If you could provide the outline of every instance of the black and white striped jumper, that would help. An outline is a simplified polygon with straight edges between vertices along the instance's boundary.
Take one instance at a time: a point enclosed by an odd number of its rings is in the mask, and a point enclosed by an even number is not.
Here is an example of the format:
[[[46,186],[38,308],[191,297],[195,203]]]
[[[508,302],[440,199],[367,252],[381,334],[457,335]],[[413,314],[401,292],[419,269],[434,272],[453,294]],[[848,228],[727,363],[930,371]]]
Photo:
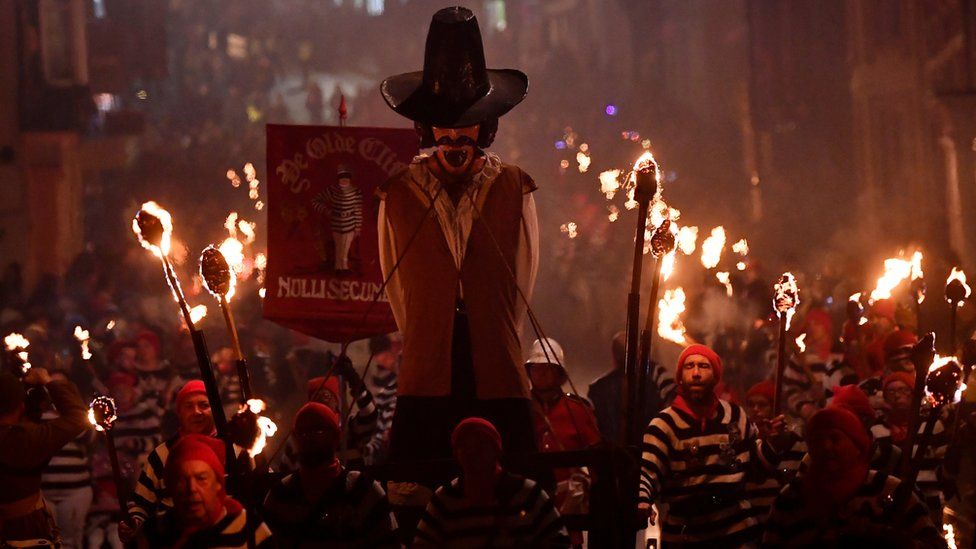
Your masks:
[[[385,492],[380,484],[357,471],[343,470],[328,488],[318,502],[312,503],[307,500],[298,472],[288,475],[270,489],[264,501],[264,516],[275,535],[277,544],[282,547],[301,547],[307,544],[317,547],[401,547],[396,537],[397,525]]]
[[[920,467],[916,483],[924,498],[925,503],[933,513],[941,514],[945,502],[942,487],[944,471],[944,462],[949,443],[949,434],[941,420],[937,420],[924,455],[920,458],[917,457],[919,448],[918,443],[925,428],[924,421],[920,426],[913,450],[913,457],[919,460]],[[884,424],[880,423],[872,426],[871,430],[875,444],[881,454],[887,455],[899,446],[893,443],[891,430]]]
[[[271,531],[265,523],[253,518],[249,519],[246,511],[235,502],[235,508],[228,510],[227,514],[210,527],[190,533],[179,547],[198,549],[237,549],[254,548],[261,549],[277,547],[277,538],[273,537]],[[181,531],[172,516],[167,516],[166,526],[158,537],[151,540],[150,545],[161,547],[174,547],[180,540]],[[250,545],[249,539],[253,533],[253,545]]]
[[[793,479],[800,467],[803,459],[807,452],[807,446],[805,440],[797,433],[790,431],[788,435],[792,441],[790,448],[778,457],[778,461],[774,463],[764,462],[764,468],[754,468],[753,473],[747,477],[746,488],[746,496],[752,508],[751,514],[762,523],[768,518],[768,514],[773,502],[784,486]],[[760,453],[760,460],[765,459],[764,455]]]
[[[361,189],[354,185],[343,187],[337,183],[331,185],[313,199],[312,204],[314,209],[320,213],[329,212],[332,231],[336,233],[347,233],[361,229],[363,218],[363,194]]]
[[[378,368],[372,377],[372,384],[374,388],[374,399],[378,414],[375,434],[371,438],[367,445],[367,462],[371,464],[385,461],[385,456],[388,449],[389,433],[392,426],[392,420],[395,413],[397,394],[397,375],[395,371],[382,368]]]
[[[800,411],[804,405],[809,404],[821,409],[832,399],[834,390],[839,386],[857,383],[857,377],[853,370],[838,356],[832,355],[827,361],[811,360],[805,367],[792,359],[788,362],[783,374],[783,393],[789,412],[799,417]]]
[[[944,547],[940,534],[931,520],[926,508],[913,492],[906,497],[895,497],[900,481],[895,477],[871,470],[853,498],[845,504],[835,507],[816,506],[807,504],[802,494],[802,480],[798,478],[788,484],[774,502],[763,539],[763,547],[832,547],[842,540],[845,533],[872,531],[874,535],[883,534],[887,540],[913,541],[924,547]],[[865,547],[891,545],[874,545],[859,537]],[[881,542],[876,538],[870,541]]]
[[[753,514],[745,492],[746,477],[755,467],[761,467],[759,453],[769,456],[761,458],[764,463],[776,463],[779,459],[757,439],[758,432],[742,407],[719,399],[714,418],[698,420],[688,411],[672,406],[661,411],[650,423],[644,433],[641,461],[640,502],[665,504],[667,509],[661,522],[662,540],[666,543],[700,544],[705,547],[717,544],[740,544],[756,540],[760,534],[759,522]]]
[[[413,547],[429,547],[466,549],[473,547],[497,547],[501,548],[518,547],[570,547],[570,538],[561,518],[552,501],[537,482],[506,472],[499,480],[496,490],[496,504],[486,506],[474,505],[465,498],[460,480],[456,479],[436,490],[418,525]]]
[[[50,460],[41,475],[41,491],[47,499],[58,500],[66,498],[72,493],[92,486],[91,455],[94,431],[87,430],[61,448]],[[45,412],[41,419],[48,420],[59,416],[57,412]]]
[[[165,514],[174,507],[172,499],[167,492],[165,484],[165,466],[171,449],[179,439],[179,434],[159,444],[148,456],[137,480],[127,507],[129,516],[141,524],[150,518],[156,518]],[[237,458],[238,470],[253,470],[253,464],[247,453],[241,448],[234,444],[234,451]]]
[[[134,463],[141,463],[160,442],[162,438],[162,418],[157,413],[157,409],[154,402],[145,400],[137,403],[131,409],[120,412],[112,430],[116,445],[120,452],[125,452],[131,458]]]
[[[659,363],[653,363],[650,378],[658,390],[662,406],[668,406],[673,402],[677,389],[677,385],[674,379],[674,373],[673,368],[669,368]]]
[[[348,467],[362,469],[367,445],[376,432],[378,413],[372,395],[364,384],[360,384],[361,389],[354,399],[358,410],[348,416],[344,430],[346,434],[346,451],[339,454],[340,460]],[[296,471],[298,467],[298,454],[293,442],[289,441],[282,453],[279,471],[288,473]]]

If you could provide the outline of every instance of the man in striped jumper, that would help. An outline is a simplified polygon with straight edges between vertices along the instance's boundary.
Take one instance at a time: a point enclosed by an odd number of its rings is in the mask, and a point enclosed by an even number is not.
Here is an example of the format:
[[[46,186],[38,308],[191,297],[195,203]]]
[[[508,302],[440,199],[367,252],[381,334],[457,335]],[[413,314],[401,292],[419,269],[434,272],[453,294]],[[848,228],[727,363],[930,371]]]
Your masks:
[[[376,366],[370,380],[371,390],[377,411],[376,431],[367,446],[366,459],[368,464],[385,463],[389,448],[389,438],[393,417],[396,409],[397,389],[397,374],[399,366],[399,355],[402,345],[399,340],[395,341],[391,335],[387,334],[370,339],[369,343],[370,353]]]
[[[395,534],[397,525],[382,486],[359,471],[349,470],[340,463],[336,453],[342,435],[338,417],[332,409],[318,402],[309,402],[298,411],[294,424],[294,436],[298,449],[299,469],[272,486],[264,502],[265,516],[274,530],[278,543],[283,547],[400,547]]]
[[[328,215],[334,244],[334,270],[341,272],[350,271],[348,259],[353,240],[361,233],[363,217],[363,194],[361,189],[352,183],[352,173],[344,167],[340,167],[337,173],[337,182],[329,186],[315,197],[312,203],[313,207],[318,213]]]
[[[810,469],[790,482],[776,499],[769,517],[762,544],[768,547],[941,547],[945,545],[922,503],[911,490],[899,490],[900,482],[897,478],[870,469],[871,442],[860,420],[848,410],[835,406],[817,412],[808,422],[806,431],[809,447]]]
[[[480,547],[570,547],[570,539],[561,518],[552,501],[537,482],[506,472],[498,462],[502,451],[502,439],[495,427],[485,419],[472,417],[462,420],[452,433],[451,443],[462,472],[460,477],[437,489],[418,526],[413,547],[461,548]]]
[[[160,535],[149,542],[151,546],[203,549],[265,548],[275,546],[270,530],[263,522],[250,516],[241,504],[226,494],[224,455],[226,455],[223,441],[213,437],[196,434],[189,434],[182,437],[173,447],[165,467],[166,483],[175,504],[175,512],[164,517],[165,527],[160,530]]]
[[[199,380],[191,380],[184,385],[177,394],[175,401],[176,412],[179,422],[179,430],[177,435],[161,443],[150,453],[143,466],[128,504],[128,514],[129,522],[119,522],[119,536],[125,544],[132,540],[148,519],[157,519],[173,508],[173,501],[166,489],[165,467],[172,448],[182,437],[193,434],[214,437],[215,429],[212,413],[204,384]],[[242,452],[239,447],[235,446],[235,453],[241,459],[247,459],[247,454]]]
[[[666,504],[667,512],[662,524],[662,540],[670,546],[738,546],[757,540],[760,526],[745,495],[746,474],[763,463],[777,463],[778,457],[767,444],[759,441],[758,432],[742,407],[717,397],[714,391],[722,376],[722,362],[713,350],[703,345],[692,345],[684,350],[678,359],[678,393],[672,405],[658,414],[646,428],[643,440],[638,513],[653,522],[657,519],[651,505],[657,502]],[[769,422],[766,431],[769,441],[775,441],[782,433],[784,419],[780,416]]]

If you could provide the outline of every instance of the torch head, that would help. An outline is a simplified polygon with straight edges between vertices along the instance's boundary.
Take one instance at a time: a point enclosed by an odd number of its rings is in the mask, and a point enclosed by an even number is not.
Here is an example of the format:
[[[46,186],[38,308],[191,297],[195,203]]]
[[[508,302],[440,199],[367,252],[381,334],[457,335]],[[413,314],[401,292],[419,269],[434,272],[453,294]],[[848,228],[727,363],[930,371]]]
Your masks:
[[[143,238],[150,244],[157,247],[161,246],[164,233],[164,229],[161,220],[155,215],[144,210],[140,210],[136,215],[135,219]]]
[[[956,401],[963,379],[963,371],[956,360],[950,360],[928,372],[926,380],[926,395],[931,406],[938,408]]]
[[[660,172],[659,167],[653,155],[647,150],[635,163],[633,169],[635,181],[635,199],[639,202],[649,201],[657,195],[660,182]]]
[[[217,298],[223,297],[227,297],[233,287],[234,282],[230,267],[224,256],[213,244],[203,250],[200,259],[200,272],[207,290]]]
[[[950,304],[957,305],[966,298],[966,290],[964,284],[958,279],[952,279],[947,284],[945,290],[945,295],[947,300]]]
[[[676,244],[675,237],[671,230],[671,219],[665,218],[661,224],[655,230],[651,238],[651,251],[655,258],[660,258],[674,250]]]
[[[111,397],[105,396],[98,396],[90,403],[88,416],[89,422],[94,426],[96,430],[105,432],[111,430],[117,417],[117,410],[115,402]]]
[[[920,338],[918,342],[912,348],[910,354],[910,359],[917,371],[927,371],[935,359],[936,354],[935,345],[935,333],[929,332]]]
[[[861,319],[864,314],[864,308],[859,299],[851,299],[847,301],[846,312],[847,319],[854,325],[859,325]]]

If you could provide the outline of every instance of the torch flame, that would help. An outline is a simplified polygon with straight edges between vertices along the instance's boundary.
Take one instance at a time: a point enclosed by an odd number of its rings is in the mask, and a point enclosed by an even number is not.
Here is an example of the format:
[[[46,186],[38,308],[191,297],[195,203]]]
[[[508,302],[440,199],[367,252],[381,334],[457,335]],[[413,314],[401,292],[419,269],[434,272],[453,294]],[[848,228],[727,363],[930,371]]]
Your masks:
[[[911,266],[911,280],[916,280],[924,278],[924,274],[921,263],[923,258],[923,254],[920,250],[916,250],[913,254],[911,261],[910,260]]]
[[[569,222],[560,226],[560,231],[568,236],[568,238],[573,239],[578,236],[577,228],[577,224],[574,222]]]
[[[692,227],[684,226],[680,228],[676,238],[678,249],[685,255],[690,255],[695,252],[698,234],[698,227]]]
[[[267,417],[260,415],[266,408],[266,404],[263,400],[257,399],[249,399],[246,404],[242,407],[242,411],[246,409],[257,416],[257,422],[259,429],[259,433],[253,444],[248,450],[248,454],[253,458],[262,452],[267,443],[267,439],[275,436],[278,428],[274,421]]]
[[[138,238],[141,245],[158,257],[169,255],[171,244],[171,236],[173,228],[171,214],[153,201],[146,201],[142,206],[135,219],[133,219],[132,226],[134,232]],[[143,234],[139,222],[140,214],[148,214],[158,219],[162,229],[162,234],[158,244],[149,241]]]
[[[89,405],[88,416],[88,421],[97,431],[104,432],[110,430],[117,418],[117,409],[114,400],[108,396],[96,396]]]
[[[674,272],[676,260],[676,252],[673,250],[663,256],[662,261],[661,268],[662,280],[667,281]]]
[[[590,165],[591,161],[590,155],[582,151],[577,153],[576,158],[578,164],[578,168],[580,173],[585,173],[588,169]]]
[[[680,287],[673,290],[666,290],[664,295],[659,302],[659,317],[658,334],[663,338],[681,345],[687,345],[686,330],[681,319],[681,315],[686,309],[685,302],[686,298],[684,290]]]
[[[747,266],[745,262],[739,261],[736,265],[737,270],[742,271],[744,271],[745,270]]]
[[[81,329],[81,326],[76,326],[74,330],[74,336],[79,342],[81,346],[82,356],[83,360],[89,360],[93,357],[89,347],[89,331]]]
[[[806,349],[805,340],[807,334],[804,333],[797,337],[795,341],[800,353],[804,353]]]
[[[716,267],[719,262],[726,243],[726,235],[724,227],[720,226],[712,230],[710,236],[703,241],[701,247],[702,251],[701,262],[706,269],[710,269]]]
[[[7,350],[15,353],[17,357],[22,363],[22,373],[26,373],[32,366],[28,360],[29,356],[27,349],[30,345],[29,340],[21,334],[17,333],[11,333],[4,338],[4,342]]]
[[[244,262],[243,243],[233,237],[229,237],[221,243],[218,249],[225,259],[233,271],[239,274],[243,272],[244,268]]]
[[[946,523],[943,524],[944,538],[949,549],[957,549],[954,532],[954,527],[950,524]]]
[[[912,261],[898,258],[889,258],[884,261],[884,274],[878,279],[876,287],[870,294],[870,304],[878,300],[891,298],[891,292],[895,288],[903,281],[907,279],[912,273]]]
[[[946,282],[947,286],[954,281],[958,281],[962,286],[964,290],[964,294],[961,298],[966,299],[970,297],[972,291],[970,286],[967,283],[967,278],[965,273],[960,269],[954,266]]]
[[[733,296],[733,290],[730,279],[730,273],[724,271],[722,272],[717,272],[716,275],[717,280],[725,286],[728,298]]]
[[[199,323],[202,319],[206,317],[208,311],[206,305],[201,305],[194,306],[190,311],[191,320],[194,325]]]
[[[651,170],[655,170],[655,177],[660,183],[660,174],[658,169],[658,165],[652,153],[648,150],[647,150],[637,158],[633,166],[633,171],[645,173]]]
[[[614,205],[610,205],[608,209],[608,220],[612,223],[619,219],[619,209]]]
[[[953,404],[961,401],[963,393],[967,390],[965,379],[961,379],[962,375],[961,370],[961,363],[957,357],[953,356],[943,356],[936,354],[933,361],[928,370],[928,375],[949,364],[954,363],[960,367],[960,378],[954,388],[954,392],[950,395],[937,396],[930,391],[929,382],[927,377],[925,390],[926,400],[935,405]]]

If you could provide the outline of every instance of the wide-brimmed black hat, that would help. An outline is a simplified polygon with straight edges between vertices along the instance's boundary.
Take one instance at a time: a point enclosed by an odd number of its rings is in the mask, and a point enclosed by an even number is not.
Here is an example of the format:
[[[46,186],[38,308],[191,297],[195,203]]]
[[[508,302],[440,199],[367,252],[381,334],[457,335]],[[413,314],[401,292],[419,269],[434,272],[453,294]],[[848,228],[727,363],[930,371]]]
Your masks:
[[[394,111],[414,121],[443,128],[454,128],[474,125],[504,115],[524,99],[528,88],[528,77],[520,71],[512,69],[487,69],[480,30],[475,15],[468,9],[461,6],[441,9],[433,16],[426,42],[423,71],[406,73],[386,78],[381,85],[381,92],[385,100]]]

